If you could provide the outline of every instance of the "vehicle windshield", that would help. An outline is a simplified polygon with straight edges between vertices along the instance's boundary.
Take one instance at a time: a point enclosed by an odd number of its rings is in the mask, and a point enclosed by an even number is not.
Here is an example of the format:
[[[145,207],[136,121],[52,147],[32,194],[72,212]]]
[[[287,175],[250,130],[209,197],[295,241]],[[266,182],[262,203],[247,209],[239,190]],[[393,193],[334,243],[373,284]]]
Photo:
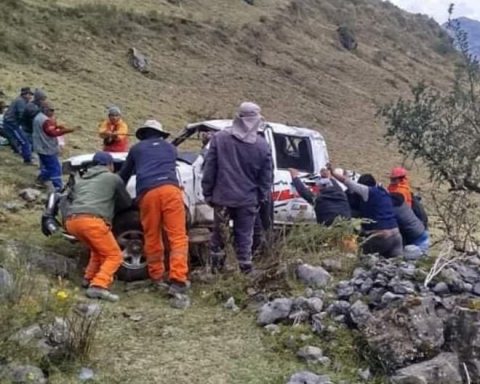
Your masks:
[[[314,171],[314,166],[312,150],[310,141],[308,137],[293,136],[276,133],[273,134],[275,146],[277,169],[283,169],[294,168],[304,172],[313,173]]]

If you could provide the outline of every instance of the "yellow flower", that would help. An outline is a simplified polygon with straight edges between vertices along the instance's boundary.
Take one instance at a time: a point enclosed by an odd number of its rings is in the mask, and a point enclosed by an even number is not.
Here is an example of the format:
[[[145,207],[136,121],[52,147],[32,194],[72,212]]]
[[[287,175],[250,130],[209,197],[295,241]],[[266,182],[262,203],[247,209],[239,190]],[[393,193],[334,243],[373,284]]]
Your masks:
[[[61,290],[56,293],[56,295],[57,299],[62,300],[63,300],[67,299],[69,295],[68,294],[66,291],[62,290]]]

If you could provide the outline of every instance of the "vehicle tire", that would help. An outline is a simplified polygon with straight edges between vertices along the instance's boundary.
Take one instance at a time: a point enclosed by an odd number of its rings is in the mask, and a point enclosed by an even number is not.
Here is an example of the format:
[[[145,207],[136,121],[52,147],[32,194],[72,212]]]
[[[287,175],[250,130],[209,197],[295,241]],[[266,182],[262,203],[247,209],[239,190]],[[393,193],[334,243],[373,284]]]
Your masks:
[[[147,265],[143,250],[144,242],[142,225],[140,221],[139,212],[135,210],[131,210],[122,213],[116,216],[113,223],[113,232],[119,245],[122,250],[124,260],[121,266],[117,272],[117,279],[128,282],[148,279]]]

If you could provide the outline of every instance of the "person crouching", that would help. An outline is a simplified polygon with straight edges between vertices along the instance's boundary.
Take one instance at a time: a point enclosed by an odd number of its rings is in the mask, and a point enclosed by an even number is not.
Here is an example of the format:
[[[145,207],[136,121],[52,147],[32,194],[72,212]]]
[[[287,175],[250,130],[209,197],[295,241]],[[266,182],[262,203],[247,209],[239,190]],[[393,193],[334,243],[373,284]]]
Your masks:
[[[115,275],[122,262],[122,252],[111,230],[111,224],[115,211],[122,211],[131,206],[132,202],[121,178],[113,173],[113,157],[107,152],[97,152],[93,158],[93,166],[75,183],[72,193],[72,200],[68,210],[66,221],[66,228],[68,233],[74,236],[81,242],[90,248],[90,258],[85,273],[83,286],[88,288],[86,292],[86,297],[101,299],[114,302],[119,300],[118,295],[112,294],[109,290]]]

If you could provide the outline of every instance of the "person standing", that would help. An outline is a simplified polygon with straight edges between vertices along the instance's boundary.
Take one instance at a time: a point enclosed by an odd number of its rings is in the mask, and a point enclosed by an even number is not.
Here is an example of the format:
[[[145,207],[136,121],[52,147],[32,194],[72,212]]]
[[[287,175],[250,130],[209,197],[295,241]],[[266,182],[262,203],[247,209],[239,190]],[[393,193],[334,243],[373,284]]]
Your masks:
[[[47,101],[47,96],[45,92],[40,89],[36,89],[33,94],[33,100],[29,102],[26,106],[21,119],[22,124],[22,128],[26,135],[31,146],[33,147],[33,121],[36,115],[41,112],[41,108],[44,106]]]
[[[74,128],[67,128],[57,124],[55,116],[55,109],[51,103],[46,102],[41,112],[36,115],[33,122],[33,145],[34,151],[38,154],[40,163],[40,173],[37,179],[37,183],[42,185],[49,181],[51,181],[55,190],[59,191],[63,188],[62,173],[61,165],[59,159],[60,148],[57,137],[74,132]]]
[[[222,270],[225,260],[225,230],[228,226],[229,220],[233,220],[233,227],[236,255],[241,272],[248,273],[252,271],[252,249],[254,226],[258,211],[258,207],[268,201],[268,195],[271,190],[273,175],[271,151],[267,141],[256,133],[264,123],[260,107],[252,102],[244,102],[240,106],[231,126],[215,135],[210,142],[210,147],[206,156],[202,184],[203,194],[207,203],[214,207],[214,225],[210,243],[213,271]]]
[[[108,152],[97,152],[93,158],[93,165],[74,184],[71,195],[71,200],[66,217],[66,228],[68,232],[90,248],[90,259],[84,275],[84,281],[81,285],[87,288],[86,296],[90,298],[97,298],[115,302],[120,298],[109,291],[115,275],[123,260],[122,252],[116,241],[111,229],[111,225],[114,213],[130,208],[132,201],[121,179],[113,173],[113,158]]]
[[[21,125],[22,123],[22,117],[27,104],[32,98],[33,94],[30,87],[23,87],[20,92],[20,96],[15,99],[8,107],[3,117],[3,128],[12,149],[16,153],[21,153],[24,163],[28,165],[32,165],[31,146],[27,136],[22,129]]]
[[[108,109],[108,118],[101,123],[99,129],[99,135],[103,140],[103,150],[107,152],[128,152],[128,127],[121,117],[121,112],[119,108],[115,106],[113,106]]]
[[[159,287],[165,286],[164,277],[164,257],[165,249],[162,239],[163,232],[165,232],[169,245],[169,293],[173,295],[179,293],[185,293],[189,287],[188,274],[188,239],[186,225],[186,215],[182,191],[177,178],[176,170],[177,150],[173,145],[164,140],[170,135],[163,130],[161,123],[155,120],[147,120],[142,127],[137,129],[136,136],[140,141],[131,148],[124,164],[119,174],[126,185],[132,175],[136,175],[136,191],[140,209],[140,217],[144,232],[145,245],[144,247],[150,279]]]

